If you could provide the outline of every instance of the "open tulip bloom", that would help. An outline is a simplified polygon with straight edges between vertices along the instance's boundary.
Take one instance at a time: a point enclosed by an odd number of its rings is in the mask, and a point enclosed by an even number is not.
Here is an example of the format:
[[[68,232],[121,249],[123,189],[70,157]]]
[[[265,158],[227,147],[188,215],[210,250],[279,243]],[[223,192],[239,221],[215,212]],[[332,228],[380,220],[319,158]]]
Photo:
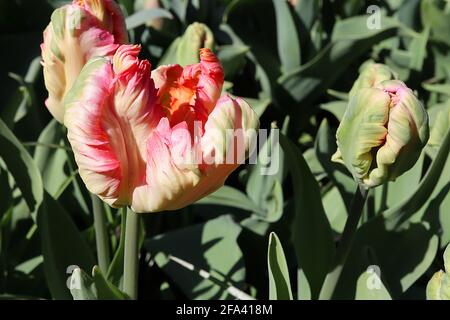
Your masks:
[[[244,100],[226,95],[220,97],[224,78],[220,62],[209,49],[200,49],[200,63],[182,67],[178,65],[162,66],[150,73],[150,62],[137,58],[141,47],[132,45],[121,45],[112,59],[100,58],[91,60],[83,69],[73,87],[66,97],[64,123],[68,130],[68,137],[74,152],[80,175],[88,189],[113,207],[130,206],[136,213],[156,212],[181,208],[220,188],[229,174],[239,166],[246,157],[258,126],[258,116]]]

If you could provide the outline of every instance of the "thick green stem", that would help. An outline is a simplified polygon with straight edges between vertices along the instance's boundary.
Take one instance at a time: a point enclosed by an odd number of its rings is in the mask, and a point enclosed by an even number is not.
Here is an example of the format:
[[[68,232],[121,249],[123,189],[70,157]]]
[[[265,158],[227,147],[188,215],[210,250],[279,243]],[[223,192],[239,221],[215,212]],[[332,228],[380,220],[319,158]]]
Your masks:
[[[368,190],[361,186],[359,186],[356,191],[352,203],[350,213],[347,219],[341,239],[335,255],[333,269],[327,274],[318,299],[325,300],[330,300],[333,296],[341,274],[354,240],[357,228],[364,206],[367,196]]]
[[[129,297],[133,299],[137,299],[138,287],[138,266],[139,244],[139,215],[134,212],[129,208],[127,212],[126,225],[125,237],[124,260],[124,279],[123,288],[125,293],[129,295]]]
[[[103,273],[107,272],[110,262],[110,252],[108,232],[107,231],[106,218],[102,209],[103,204],[101,200],[95,195],[91,194],[94,222],[95,235],[96,241],[98,262],[100,269]]]

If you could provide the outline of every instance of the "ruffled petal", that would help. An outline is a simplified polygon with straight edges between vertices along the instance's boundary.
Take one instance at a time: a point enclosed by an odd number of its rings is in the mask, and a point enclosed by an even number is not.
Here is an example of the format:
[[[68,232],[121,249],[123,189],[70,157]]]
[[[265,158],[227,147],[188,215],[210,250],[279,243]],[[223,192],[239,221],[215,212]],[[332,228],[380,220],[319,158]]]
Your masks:
[[[387,133],[387,129],[385,126],[388,120],[389,114],[390,98],[389,94],[380,89],[372,89],[360,89],[351,99],[336,134],[338,148],[338,152],[333,160],[338,161],[340,155],[349,170],[353,175],[356,181],[362,183],[368,176],[373,163],[373,151],[384,143]],[[352,140],[352,144],[347,142]]]
[[[150,63],[137,59],[138,47],[125,45],[119,48],[113,59],[114,64],[108,59],[103,58],[91,60],[83,69],[78,79],[67,96],[66,103],[67,110],[65,115],[64,122],[68,130],[68,138],[72,146],[81,177],[90,191],[98,195],[105,201],[115,207],[131,204],[134,189],[146,183],[146,141],[160,117],[155,106],[156,100],[156,91],[150,76]]]
[[[132,209],[136,212],[157,212],[167,210],[174,210],[185,206],[194,201],[200,191],[199,184],[203,177],[196,164],[190,163],[188,154],[191,152],[191,137],[186,122],[179,123],[175,127],[170,128],[169,120],[164,117],[148,139],[147,148],[148,153],[147,162],[147,185],[136,189],[133,196]]]
[[[182,122],[171,128],[168,118],[162,118],[156,130],[152,132],[147,144],[148,149],[147,166],[147,185],[136,189],[133,198],[132,208],[137,212],[155,212],[178,209],[196,201],[221,187],[230,173],[234,171],[247,158],[250,145],[255,142],[258,119],[256,114],[246,102],[241,99],[233,99],[228,96],[223,96],[206,122],[204,136],[200,135],[200,128],[193,135],[186,122]]]
[[[428,125],[428,116],[421,104],[410,89],[400,81],[384,81],[379,86],[380,88],[391,95],[392,100],[387,127],[386,141],[380,148],[377,153],[376,160],[376,167],[370,174],[366,182],[369,185],[379,185],[382,181],[383,177],[389,176],[394,179],[410,169],[415,163],[427,141],[429,136]]]
[[[171,125],[172,126],[183,121],[188,122],[188,127],[192,129],[193,125],[193,121],[201,121],[204,123],[216,104],[220,96],[224,79],[222,66],[217,58],[210,49],[200,49],[200,63],[186,66],[185,69],[178,65],[161,66],[152,72],[152,77],[158,90],[158,96]]]

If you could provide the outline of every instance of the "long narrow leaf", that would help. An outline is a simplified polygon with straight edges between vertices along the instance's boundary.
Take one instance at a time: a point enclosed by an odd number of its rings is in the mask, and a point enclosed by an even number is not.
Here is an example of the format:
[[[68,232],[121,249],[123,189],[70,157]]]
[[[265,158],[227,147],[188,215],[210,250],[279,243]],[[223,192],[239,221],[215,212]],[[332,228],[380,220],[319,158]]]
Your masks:
[[[283,248],[276,234],[272,232],[269,237],[268,254],[269,287],[269,300],[291,300],[293,299],[288,268]]]

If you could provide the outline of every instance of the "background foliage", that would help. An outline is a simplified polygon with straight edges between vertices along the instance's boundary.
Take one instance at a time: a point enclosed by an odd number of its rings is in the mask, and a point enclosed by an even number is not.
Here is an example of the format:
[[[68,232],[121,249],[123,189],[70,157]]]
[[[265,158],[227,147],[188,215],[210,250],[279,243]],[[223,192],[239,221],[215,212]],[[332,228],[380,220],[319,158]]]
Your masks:
[[[281,129],[281,166],[277,175],[260,176],[260,167],[272,150],[267,144],[258,165],[242,167],[229,178],[225,187],[197,203],[178,211],[144,216],[142,227],[143,232],[140,264],[139,297],[143,299],[241,299],[245,298],[312,299],[317,298],[341,234],[356,185],[345,168],[329,161],[336,149],[334,133],[346,107],[347,93],[358,76],[358,67],[369,59],[387,64],[414,90],[429,111],[432,139],[414,168],[396,181],[372,190],[350,255],[336,293],[337,298],[424,299],[426,282],[442,267],[442,250],[450,241],[450,169],[448,124],[438,121],[450,114],[450,5],[447,1],[416,0],[357,1],[353,0],[301,0],[288,2],[280,0],[161,0],[162,10],[145,10],[143,0],[119,0],[126,15],[132,43],[142,43],[143,55],[154,65],[176,62],[176,42],[188,25],[196,21],[209,25],[215,39],[215,49],[224,66],[227,90],[235,95],[245,97],[259,114],[262,128],[270,128],[274,121]],[[39,45],[53,9],[65,2],[57,0],[0,0],[0,120],[0,298],[43,298],[47,299],[98,298],[122,299],[121,286],[123,246],[123,212],[104,206],[113,257],[109,270],[104,274],[96,267],[90,275],[96,261],[91,199],[78,175],[63,127],[53,120],[43,104],[47,94],[43,85]],[[378,265],[381,271],[382,291],[369,292],[366,283],[368,265]],[[381,29],[367,29],[367,7],[374,3],[382,9]],[[83,290],[70,293],[66,283],[75,265],[80,267],[72,277],[82,285]]]

